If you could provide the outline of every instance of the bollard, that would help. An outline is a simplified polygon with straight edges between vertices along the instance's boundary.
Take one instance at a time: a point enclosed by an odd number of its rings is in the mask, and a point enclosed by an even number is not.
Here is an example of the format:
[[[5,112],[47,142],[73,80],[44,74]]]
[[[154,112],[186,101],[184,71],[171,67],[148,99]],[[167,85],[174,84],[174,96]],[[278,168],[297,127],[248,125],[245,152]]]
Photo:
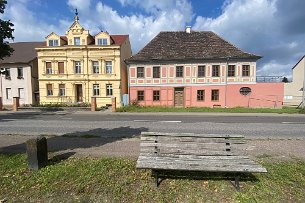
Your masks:
[[[3,108],[2,97],[0,97],[0,112]]]
[[[112,112],[115,112],[116,110],[116,97],[112,97]]]
[[[47,165],[48,161],[48,160],[47,139],[44,137],[39,137],[37,138],[28,140],[26,143],[27,154],[28,158],[28,165],[29,169],[36,170],[37,170]]]
[[[96,101],[96,97],[91,97],[91,111],[96,111],[97,106]]]
[[[16,111],[14,112],[18,111],[19,103],[19,97],[13,97],[13,111]]]

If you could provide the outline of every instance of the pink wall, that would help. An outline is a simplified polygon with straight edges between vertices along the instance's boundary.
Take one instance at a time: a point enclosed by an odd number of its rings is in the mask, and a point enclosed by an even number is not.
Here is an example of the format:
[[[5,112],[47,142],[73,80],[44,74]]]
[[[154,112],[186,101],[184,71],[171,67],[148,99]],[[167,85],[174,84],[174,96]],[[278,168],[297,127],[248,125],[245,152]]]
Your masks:
[[[269,107],[273,108],[275,107],[280,108],[282,107],[284,91],[284,83],[259,83],[255,84],[234,84],[227,85],[227,89],[224,85],[198,86],[190,86],[184,87],[184,107],[212,107],[216,105],[218,106],[225,107],[225,102],[227,107]],[[137,100],[137,90],[145,90],[145,101],[138,103],[141,105],[152,106],[156,105],[169,106],[174,106],[174,87],[130,87],[130,101]],[[219,101],[211,101],[211,93],[213,89],[219,89]],[[248,96],[241,95],[239,91],[241,87],[250,87],[252,91]],[[197,101],[197,90],[205,90],[205,101]],[[160,90],[160,101],[153,101],[153,90]],[[225,92],[227,92],[227,96],[225,96]]]

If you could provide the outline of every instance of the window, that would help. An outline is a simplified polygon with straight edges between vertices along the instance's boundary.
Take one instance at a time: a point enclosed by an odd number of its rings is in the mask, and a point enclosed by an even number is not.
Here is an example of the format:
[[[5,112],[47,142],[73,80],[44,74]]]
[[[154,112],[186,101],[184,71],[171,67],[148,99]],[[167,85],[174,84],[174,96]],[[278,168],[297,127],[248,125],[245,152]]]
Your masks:
[[[251,92],[251,88],[247,87],[244,87],[240,88],[240,94],[245,96],[250,94]]]
[[[53,94],[53,88],[52,84],[47,84],[47,96],[52,96]]]
[[[106,84],[106,96],[110,96],[114,94],[113,93],[112,84]]]
[[[10,68],[5,68],[5,78],[7,79],[11,79]]]
[[[24,88],[18,88],[18,96],[20,99],[24,99]]]
[[[58,40],[49,40],[49,46],[58,46],[59,44],[58,45]]]
[[[177,66],[176,69],[176,77],[183,77],[183,66]]]
[[[157,91],[153,91],[153,101],[160,101],[160,91],[156,90]]]
[[[93,96],[99,96],[100,94],[99,84],[94,84],[93,87]]]
[[[23,68],[22,67],[18,67],[17,70],[17,77],[18,79],[22,79],[23,77]]]
[[[46,74],[52,74],[52,63],[50,62],[46,62]]]
[[[11,88],[6,88],[6,99],[8,100],[12,98],[11,92]]]
[[[144,67],[137,67],[137,78],[144,78],[145,74],[144,73]]]
[[[228,77],[235,77],[235,65],[229,65],[228,68]]]
[[[93,72],[94,74],[98,74],[99,72],[99,62],[97,61],[93,61],[92,64]]]
[[[74,37],[74,45],[80,45],[80,37]]]
[[[137,97],[138,101],[144,101],[144,91],[137,91]]]
[[[112,61],[107,61],[105,62],[106,70],[106,74],[112,74]]]
[[[97,44],[98,45],[108,45],[108,41],[107,38],[99,38]]]
[[[65,84],[59,84],[59,96],[65,96]]]
[[[205,90],[197,90],[197,101],[204,101],[205,99]]]
[[[212,77],[219,77],[220,75],[220,66],[218,65],[212,65]]]
[[[160,78],[160,67],[153,67],[153,78]]]
[[[58,62],[58,73],[60,74],[64,74],[64,62]]]
[[[205,77],[205,66],[198,66],[198,77]]]
[[[74,64],[75,69],[75,73],[80,74],[81,72],[81,62],[79,61],[75,61]]]
[[[211,99],[213,101],[219,101],[219,90],[212,90]]]
[[[242,76],[250,76],[250,65],[242,65]]]

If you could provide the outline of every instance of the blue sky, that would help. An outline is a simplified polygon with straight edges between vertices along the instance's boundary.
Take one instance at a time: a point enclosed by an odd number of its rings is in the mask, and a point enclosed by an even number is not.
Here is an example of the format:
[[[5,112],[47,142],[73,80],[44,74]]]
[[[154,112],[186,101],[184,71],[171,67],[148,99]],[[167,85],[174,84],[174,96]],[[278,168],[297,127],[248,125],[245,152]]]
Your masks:
[[[191,25],[192,29],[200,31],[209,30],[215,32],[244,51],[264,56],[258,62],[257,75],[266,75],[287,76],[291,75],[291,68],[305,53],[305,28],[303,24],[305,20],[305,0],[299,0],[185,0],[9,0],[4,14],[0,14],[0,18],[9,19],[15,24],[15,41],[43,41],[48,34],[52,32],[63,35],[72,23],[74,15],[74,9],[78,7],[80,23],[94,35],[101,30],[105,30],[112,34],[129,34],[134,54],[146,45],[149,41],[161,31],[173,31],[184,30],[186,25]]]

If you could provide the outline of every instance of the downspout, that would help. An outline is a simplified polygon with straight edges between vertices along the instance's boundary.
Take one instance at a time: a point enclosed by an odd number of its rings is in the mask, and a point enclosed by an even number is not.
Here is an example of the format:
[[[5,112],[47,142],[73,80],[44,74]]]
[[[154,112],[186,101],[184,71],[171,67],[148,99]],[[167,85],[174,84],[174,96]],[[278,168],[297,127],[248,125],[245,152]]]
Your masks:
[[[303,71],[304,71],[303,77],[304,75],[303,82],[303,88],[302,101],[302,105],[301,106],[303,110],[305,107],[305,66]]]

